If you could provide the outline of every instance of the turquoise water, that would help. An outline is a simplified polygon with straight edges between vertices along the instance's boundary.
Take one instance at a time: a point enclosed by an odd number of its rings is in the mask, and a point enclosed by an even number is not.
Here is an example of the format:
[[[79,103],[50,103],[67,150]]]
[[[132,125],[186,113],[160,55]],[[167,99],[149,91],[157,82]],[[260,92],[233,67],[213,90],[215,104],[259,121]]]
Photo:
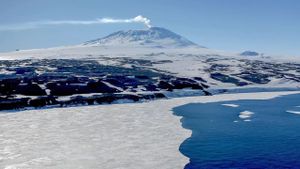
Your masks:
[[[181,153],[190,158],[190,162],[185,167],[185,169],[192,169],[205,168],[205,169],[216,168],[300,168],[300,115],[293,114],[285,112],[288,110],[300,111],[300,98],[300,94],[284,96],[268,100],[244,100],[223,102],[190,104],[174,108],[174,114],[178,116],[182,116],[182,127],[192,130],[192,136],[184,141],[181,145],[179,149]],[[250,111],[254,113],[251,117],[245,119],[238,118],[241,111]],[[240,107],[228,107],[221,104],[235,104]]]

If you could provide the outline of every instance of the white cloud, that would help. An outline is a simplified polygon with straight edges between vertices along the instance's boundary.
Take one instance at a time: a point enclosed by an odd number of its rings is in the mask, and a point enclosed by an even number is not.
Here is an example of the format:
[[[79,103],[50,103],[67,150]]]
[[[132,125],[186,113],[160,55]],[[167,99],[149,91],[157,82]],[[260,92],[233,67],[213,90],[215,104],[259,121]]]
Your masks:
[[[151,27],[150,22],[150,20],[149,19],[144,17],[140,15],[137,16],[133,18],[127,19],[120,19],[106,18],[98,19],[97,21],[100,23],[142,23],[149,28]]]
[[[85,25],[100,24],[119,23],[142,23],[149,28],[151,27],[150,21],[151,20],[140,15],[137,16],[133,18],[125,19],[104,18],[100,18],[93,20],[70,20],[50,21],[52,20],[44,21],[30,22],[19,24],[4,25],[0,25],[0,31],[11,31],[22,30],[35,29],[43,26],[52,25]]]
[[[149,29],[151,27],[150,23],[150,19],[144,17],[140,15],[136,17],[133,19],[135,22],[141,22],[144,23]]]

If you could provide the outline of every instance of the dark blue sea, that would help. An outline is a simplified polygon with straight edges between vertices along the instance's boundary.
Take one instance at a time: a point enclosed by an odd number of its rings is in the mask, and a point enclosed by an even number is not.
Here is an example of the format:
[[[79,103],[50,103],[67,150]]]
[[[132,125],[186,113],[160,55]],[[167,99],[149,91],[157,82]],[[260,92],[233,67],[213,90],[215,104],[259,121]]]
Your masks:
[[[181,122],[183,127],[192,131],[192,136],[184,141],[180,146],[179,151],[191,160],[185,167],[185,169],[220,169],[224,168],[239,169],[258,169],[262,168],[267,169],[295,168],[300,168],[300,115],[289,113],[286,111],[291,110],[296,112],[300,112],[300,94],[283,96],[268,100],[244,100],[208,103],[189,104],[174,108],[174,114],[178,116],[182,116]],[[250,117],[242,119],[239,116],[242,111],[249,111],[255,113]],[[239,105],[239,107],[233,107],[225,106],[222,104],[232,104]]]

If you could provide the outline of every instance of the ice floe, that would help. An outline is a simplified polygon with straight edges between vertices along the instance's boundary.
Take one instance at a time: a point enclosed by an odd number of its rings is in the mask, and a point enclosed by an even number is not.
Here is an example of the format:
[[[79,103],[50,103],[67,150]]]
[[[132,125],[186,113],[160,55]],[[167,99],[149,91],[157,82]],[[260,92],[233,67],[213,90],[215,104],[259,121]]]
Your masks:
[[[290,113],[300,115],[300,111],[296,111],[288,110],[285,112]]]
[[[236,107],[234,108],[239,107],[239,105],[233,104],[222,104],[223,106],[232,107]]]
[[[255,113],[248,111],[242,111],[244,112],[240,112],[239,117],[239,118],[244,119],[252,118],[250,117]]]

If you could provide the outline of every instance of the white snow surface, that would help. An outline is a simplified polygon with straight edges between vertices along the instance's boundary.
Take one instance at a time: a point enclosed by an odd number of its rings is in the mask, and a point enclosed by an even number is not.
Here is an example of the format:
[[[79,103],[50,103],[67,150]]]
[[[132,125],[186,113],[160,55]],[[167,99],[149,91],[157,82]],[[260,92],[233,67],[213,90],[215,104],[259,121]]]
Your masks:
[[[143,103],[121,104],[48,109],[32,110],[20,112],[1,112],[0,117],[0,168],[7,169],[85,169],[89,168],[114,169],[154,169],[158,168],[163,169],[181,169],[188,163],[188,159],[181,154],[178,149],[182,142],[191,135],[191,132],[181,127],[180,117],[173,115],[172,108],[189,103],[228,101],[240,99],[270,99],[282,95],[300,93],[300,92],[266,92],[260,93],[225,94],[221,95],[178,98],[166,100],[159,100]]]
[[[153,69],[170,73],[177,76],[184,77],[201,77],[207,81],[210,86],[226,87],[236,87],[236,85],[229,83],[223,83],[210,77],[210,73],[205,70],[211,67],[211,63],[207,62],[207,59],[217,58],[217,60],[212,62],[215,64],[225,64],[230,66],[227,73],[232,74],[241,72],[241,66],[244,68],[250,66],[239,60],[245,58],[235,53],[231,52],[227,52],[211,49],[193,46],[180,48],[176,47],[160,48],[151,47],[143,45],[137,45],[130,43],[131,44],[99,45],[80,45],[51,48],[41,49],[23,50],[5,53],[0,53],[0,60],[31,59],[88,59],[97,60],[101,64],[128,67],[132,67],[132,64],[125,64],[121,65],[122,59],[128,58],[133,59],[142,59],[154,61],[172,61],[160,64],[154,64],[151,66],[144,66],[147,68]],[[285,78],[281,79],[271,78],[269,83],[260,85],[258,86],[269,87],[291,87],[295,88],[300,87],[299,83]],[[260,60],[275,63],[281,63],[284,61],[300,63],[300,60],[295,58],[288,60],[283,60],[284,56],[280,57],[264,58],[250,57],[246,60]],[[234,77],[242,82],[246,82],[242,78]]]

